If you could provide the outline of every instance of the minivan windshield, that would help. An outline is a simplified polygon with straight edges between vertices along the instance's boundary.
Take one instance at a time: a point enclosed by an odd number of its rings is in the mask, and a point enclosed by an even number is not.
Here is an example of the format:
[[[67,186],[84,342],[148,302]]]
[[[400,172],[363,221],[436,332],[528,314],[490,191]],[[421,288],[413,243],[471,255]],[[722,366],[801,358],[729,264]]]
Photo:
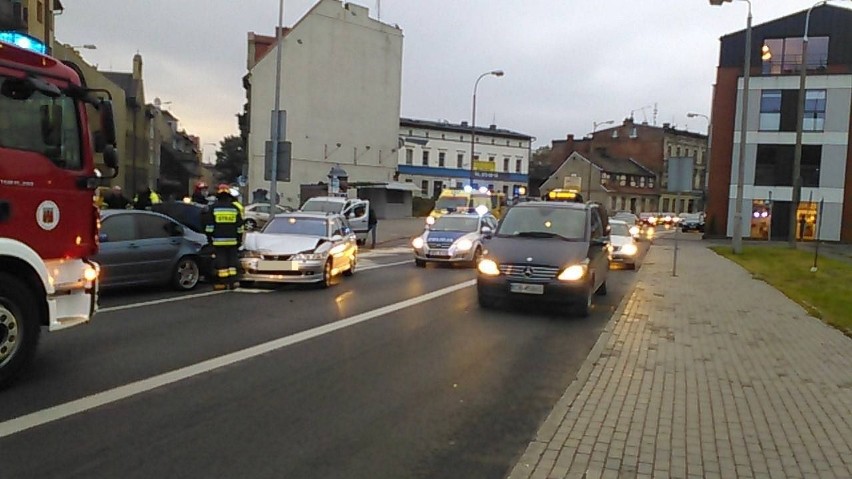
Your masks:
[[[572,240],[583,240],[586,235],[586,220],[587,214],[585,210],[572,208],[550,207],[517,207],[509,210],[495,233],[499,236],[557,237]]]
[[[452,211],[461,208],[466,208],[468,205],[468,198],[464,196],[445,196],[440,198],[436,201],[435,208],[437,210],[448,210]]]
[[[618,236],[631,236],[628,225],[621,223],[610,222],[611,230],[611,235]]]

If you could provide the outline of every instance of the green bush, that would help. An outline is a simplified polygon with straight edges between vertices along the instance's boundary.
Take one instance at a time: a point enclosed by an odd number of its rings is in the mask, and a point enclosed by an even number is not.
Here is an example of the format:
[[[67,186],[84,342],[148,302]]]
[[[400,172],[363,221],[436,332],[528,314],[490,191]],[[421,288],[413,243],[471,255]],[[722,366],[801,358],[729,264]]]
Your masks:
[[[414,197],[412,201],[412,215],[415,217],[423,217],[428,215],[434,208],[435,200],[429,198],[419,197]]]

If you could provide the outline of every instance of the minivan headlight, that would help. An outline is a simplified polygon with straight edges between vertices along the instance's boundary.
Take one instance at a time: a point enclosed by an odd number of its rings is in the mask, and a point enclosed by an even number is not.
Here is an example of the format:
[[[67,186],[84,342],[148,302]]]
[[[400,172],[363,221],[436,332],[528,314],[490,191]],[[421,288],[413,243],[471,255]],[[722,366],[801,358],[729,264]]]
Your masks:
[[[576,281],[582,279],[586,275],[587,271],[587,265],[583,264],[579,264],[570,266],[564,270],[558,277],[559,280],[566,281]]]
[[[635,255],[638,251],[638,249],[636,245],[632,243],[629,243],[624,245],[621,249],[621,253],[625,254],[626,255],[631,256]]]
[[[496,276],[500,274],[499,269],[497,265],[493,260],[489,259],[484,259],[479,262],[477,267],[480,273],[484,275],[491,276]]]

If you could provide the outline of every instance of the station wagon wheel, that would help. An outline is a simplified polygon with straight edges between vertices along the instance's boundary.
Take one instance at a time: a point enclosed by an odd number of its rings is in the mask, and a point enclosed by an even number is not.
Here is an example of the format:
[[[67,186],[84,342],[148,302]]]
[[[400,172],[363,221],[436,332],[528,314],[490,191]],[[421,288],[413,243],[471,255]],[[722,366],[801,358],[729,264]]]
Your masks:
[[[343,272],[344,277],[345,276],[350,277],[354,275],[356,271],[357,259],[355,255],[352,255],[350,259],[350,268]]]
[[[320,288],[327,288],[331,286],[333,277],[332,272],[333,266],[331,257],[325,263],[323,270],[323,275],[322,280],[320,283]]]
[[[194,258],[188,256],[180,259],[176,265],[173,277],[173,284],[175,288],[186,291],[194,289],[197,285],[200,277],[200,269],[197,262]]]

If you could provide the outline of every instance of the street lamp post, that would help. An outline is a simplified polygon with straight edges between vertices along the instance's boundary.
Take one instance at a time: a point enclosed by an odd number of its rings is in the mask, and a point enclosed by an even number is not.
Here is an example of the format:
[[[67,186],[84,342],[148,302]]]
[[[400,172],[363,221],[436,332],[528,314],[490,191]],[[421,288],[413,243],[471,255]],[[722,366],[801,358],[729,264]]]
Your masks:
[[[592,134],[594,135],[598,126],[610,124],[614,124],[614,120],[605,120],[607,121],[598,122],[594,122],[593,120],[593,130]]]
[[[277,184],[278,180],[278,154],[281,131],[280,119],[281,121],[280,108],[281,70],[283,39],[284,0],[279,0],[279,11],[278,26],[276,34],[276,75],[274,93],[274,108],[271,120],[272,133],[271,136],[271,173],[269,193],[270,211],[275,213],[278,202]]]
[[[708,121],[707,148],[705,154],[705,158],[706,160],[704,165],[705,169],[704,180],[702,191],[704,195],[702,203],[702,209],[706,209],[707,197],[707,193],[709,186],[709,177],[712,141],[712,122],[709,116],[704,114],[689,112],[686,117],[690,118],[701,117]]]
[[[750,0],[739,0],[748,3],[748,12],[745,45],[745,51],[741,116],[736,197],[732,242],[732,249],[734,254],[742,254],[743,232],[743,203],[745,170],[746,136],[747,129],[749,86],[751,63],[752,9]],[[709,0],[711,5],[718,6],[734,0]]]
[[[483,78],[490,75],[501,77],[505,74],[502,70],[494,70],[481,74],[476,80],[473,92],[472,103],[471,132],[471,144],[470,159],[471,163],[470,170],[470,186],[472,187],[474,180],[474,173],[475,169],[474,160],[476,117],[476,94],[479,82]]]
[[[801,174],[801,165],[803,142],[803,123],[806,98],[806,91],[805,87],[807,71],[807,53],[809,40],[808,36],[810,19],[811,14],[814,8],[825,4],[833,0],[822,0],[817,2],[808,9],[806,16],[802,48],[798,97],[796,133],[793,168],[793,186],[789,218],[789,224],[788,243],[791,248],[796,248],[796,241],[798,207],[801,200],[802,179]]]

